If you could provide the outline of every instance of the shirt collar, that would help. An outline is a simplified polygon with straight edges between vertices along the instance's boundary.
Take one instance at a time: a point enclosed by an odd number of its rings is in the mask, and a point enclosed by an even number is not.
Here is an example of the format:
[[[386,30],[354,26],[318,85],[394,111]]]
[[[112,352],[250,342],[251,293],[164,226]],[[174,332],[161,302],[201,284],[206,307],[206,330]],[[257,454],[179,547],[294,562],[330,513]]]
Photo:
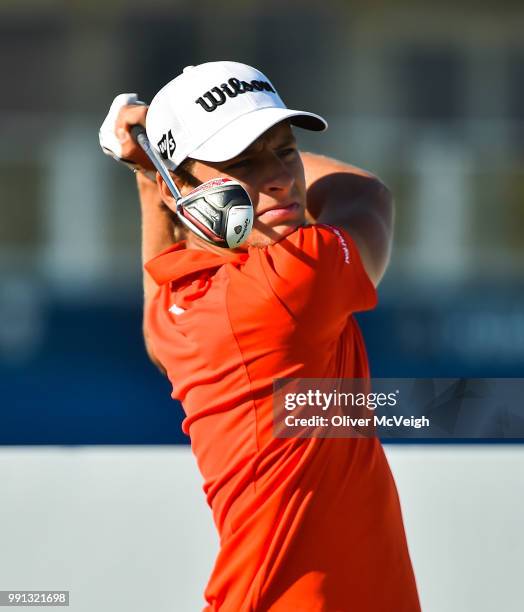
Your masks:
[[[179,241],[147,262],[144,267],[159,286],[171,282],[200,271],[218,268],[227,263],[239,264],[247,260],[248,254],[244,252],[235,252],[225,249],[219,253],[202,249],[186,248],[186,241]]]

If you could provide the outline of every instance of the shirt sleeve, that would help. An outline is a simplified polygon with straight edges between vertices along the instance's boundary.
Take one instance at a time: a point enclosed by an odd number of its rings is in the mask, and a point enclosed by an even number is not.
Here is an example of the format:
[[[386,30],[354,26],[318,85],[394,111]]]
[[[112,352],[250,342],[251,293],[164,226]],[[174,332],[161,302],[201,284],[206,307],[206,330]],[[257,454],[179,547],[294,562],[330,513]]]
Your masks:
[[[335,328],[343,326],[351,313],[371,309],[376,305],[377,299],[376,291],[364,268],[355,243],[349,235],[341,228],[319,224],[299,228],[285,239],[264,249],[258,249],[262,271],[273,293],[295,320],[310,325],[329,325]]]

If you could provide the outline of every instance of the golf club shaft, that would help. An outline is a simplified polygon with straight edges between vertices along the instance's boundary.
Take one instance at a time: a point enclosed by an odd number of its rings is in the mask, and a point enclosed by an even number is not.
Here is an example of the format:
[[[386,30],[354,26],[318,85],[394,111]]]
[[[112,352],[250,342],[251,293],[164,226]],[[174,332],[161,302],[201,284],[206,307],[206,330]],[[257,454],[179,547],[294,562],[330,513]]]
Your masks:
[[[182,196],[160,156],[152,147],[147,136],[145,128],[140,125],[135,125],[131,127],[130,132],[133,138],[144,151],[151,161],[166,183],[177,203]]]

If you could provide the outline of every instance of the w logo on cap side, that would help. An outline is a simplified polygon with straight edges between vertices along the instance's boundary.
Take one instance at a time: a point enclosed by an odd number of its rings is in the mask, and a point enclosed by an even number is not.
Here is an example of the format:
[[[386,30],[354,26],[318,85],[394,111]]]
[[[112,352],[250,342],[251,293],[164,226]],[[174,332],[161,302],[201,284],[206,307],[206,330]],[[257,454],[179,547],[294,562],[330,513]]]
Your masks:
[[[165,134],[164,134],[157,144],[159,150],[162,157],[165,159],[171,158],[176,148],[176,143],[172,135],[172,131],[170,130]]]

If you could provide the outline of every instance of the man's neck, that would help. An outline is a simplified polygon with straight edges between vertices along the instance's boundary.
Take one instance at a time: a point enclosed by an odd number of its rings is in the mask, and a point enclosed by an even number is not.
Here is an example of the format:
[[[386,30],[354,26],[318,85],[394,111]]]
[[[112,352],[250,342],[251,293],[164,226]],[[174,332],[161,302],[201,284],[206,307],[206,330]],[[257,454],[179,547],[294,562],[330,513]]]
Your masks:
[[[247,247],[242,246],[234,249],[230,249],[219,247],[208,242],[198,236],[192,232],[188,232],[186,238],[186,248],[191,249],[196,249],[211,252],[224,256],[225,252],[234,253],[243,253],[247,252]]]

